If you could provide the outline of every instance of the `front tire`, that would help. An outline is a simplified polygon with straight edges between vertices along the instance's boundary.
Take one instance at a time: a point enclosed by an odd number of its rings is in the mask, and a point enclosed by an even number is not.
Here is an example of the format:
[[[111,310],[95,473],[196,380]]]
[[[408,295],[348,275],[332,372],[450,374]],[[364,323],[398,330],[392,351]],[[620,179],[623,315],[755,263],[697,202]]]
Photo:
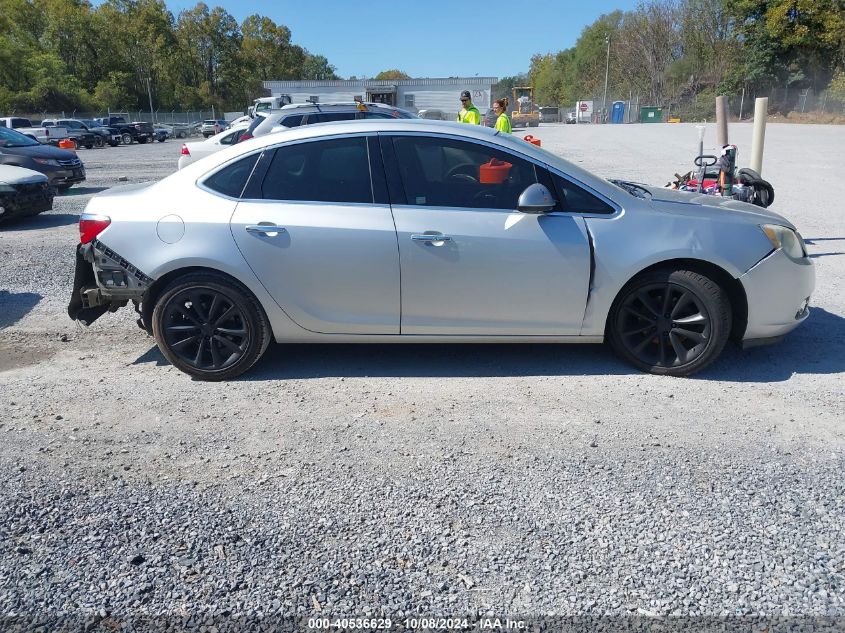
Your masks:
[[[123,133],[121,136],[121,140],[124,145],[131,145],[133,140],[131,134],[127,133]]]
[[[169,284],[160,295],[152,314],[153,334],[162,353],[175,367],[197,379],[207,381],[218,381],[231,379],[250,369],[266,350],[271,338],[271,330],[266,316],[257,299],[241,284],[223,275],[210,273],[191,273],[178,278]]]
[[[687,376],[703,369],[719,356],[729,338],[732,317],[730,301],[725,290],[716,282],[698,271],[666,268],[644,273],[635,278],[622,289],[611,307],[607,325],[608,340],[618,355],[641,370],[658,375]]]

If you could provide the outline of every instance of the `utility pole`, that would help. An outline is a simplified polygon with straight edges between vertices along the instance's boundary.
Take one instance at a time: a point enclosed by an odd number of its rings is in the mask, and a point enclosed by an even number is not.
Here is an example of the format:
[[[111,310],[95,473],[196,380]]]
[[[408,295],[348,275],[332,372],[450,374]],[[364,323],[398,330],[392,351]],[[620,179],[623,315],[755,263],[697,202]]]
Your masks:
[[[150,75],[145,78],[147,84],[149,101],[151,117],[154,123],[154,118],[153,105],[151,93],[151,84]]]
[[[606,106],[608,85],[609,71],[609,55],[610,51],[611,35],[607,33],[606,38],[607,49],[606,64],[606,71],[604,91],[603,104],[602,111],[603,123],[607,122],[606,121]]]

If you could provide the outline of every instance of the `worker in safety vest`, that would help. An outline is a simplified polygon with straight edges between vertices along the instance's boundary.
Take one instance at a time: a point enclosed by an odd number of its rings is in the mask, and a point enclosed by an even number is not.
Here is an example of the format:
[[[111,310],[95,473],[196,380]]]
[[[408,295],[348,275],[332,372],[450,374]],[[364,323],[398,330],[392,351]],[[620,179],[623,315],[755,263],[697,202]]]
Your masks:
[[[479,125],[481,122],[481,116],[479,110],[472,104],[470,92],[465,89],[461,94],[460,99],[462,106],[462,108],[458,115],[457,120],[459,122]]]
[[[493,109],[497,117],[495,125],[495,129],[503,133],[512,133],[512,129],[511,122],[507,114],[508,99],[505,97],[501,99],[495,100],[493,104]]]

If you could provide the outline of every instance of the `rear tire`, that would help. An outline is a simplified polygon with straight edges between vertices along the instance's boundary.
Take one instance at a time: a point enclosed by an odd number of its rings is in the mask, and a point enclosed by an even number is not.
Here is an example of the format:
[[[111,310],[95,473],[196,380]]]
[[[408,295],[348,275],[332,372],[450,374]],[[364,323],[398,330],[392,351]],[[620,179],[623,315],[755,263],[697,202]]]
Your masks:
[[[703,369],[717,358],[722,351],[730,335],[732,318],[730,301],[724,289],[711,279],[698,271],[666,268],[644,273],[636,277],[622,289],[611,307],[607,324],[607,337],[615,352],[622,358],[643,371],[660,375],[687,376]]]
[[[270,344],[271,330],[263,308],[249,290],[237,282],[221,274],[212,272],[188,273],[174,280],[165,288],[155,304],[152,316],[153,334],[162,353],[175,367],[199,380],[210,381],[228,380],[245,372],[255,364]]]
[[[145,144],[147,143],[148,139],[144,137],[139,137],[136,141],[140,144]]]

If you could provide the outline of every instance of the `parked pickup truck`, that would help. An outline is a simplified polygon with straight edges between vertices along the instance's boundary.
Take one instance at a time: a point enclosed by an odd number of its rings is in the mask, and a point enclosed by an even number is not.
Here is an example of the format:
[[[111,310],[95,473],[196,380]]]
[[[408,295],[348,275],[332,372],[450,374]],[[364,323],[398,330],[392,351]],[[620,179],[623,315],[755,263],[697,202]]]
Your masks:
[[[128,123],[124,117],[120,116],[108,116],[94,119],[96,123],[104,127],[119,128],[123,144],[130,144],[134,141],[143,144],[155,138],[155,133],[152,124],[145,122],[138,122]]]
[[[0,117],[0,127],[4,127],[14,129],[23,134],[43,144],[48,144],[57,145],[59,141],[68,137],[68,132],[66,128],[60,127],[34,127],[29,119],[18,117]]]
[[[41,122],[41,126],[48,128],[63,128],[67,130],[68,137],[75,141],[78,147],[84,147],[91,150],[94,146],[102,147],[104,142],[101,137],[91,131],[80,121],[73,119],[46,119]]]

